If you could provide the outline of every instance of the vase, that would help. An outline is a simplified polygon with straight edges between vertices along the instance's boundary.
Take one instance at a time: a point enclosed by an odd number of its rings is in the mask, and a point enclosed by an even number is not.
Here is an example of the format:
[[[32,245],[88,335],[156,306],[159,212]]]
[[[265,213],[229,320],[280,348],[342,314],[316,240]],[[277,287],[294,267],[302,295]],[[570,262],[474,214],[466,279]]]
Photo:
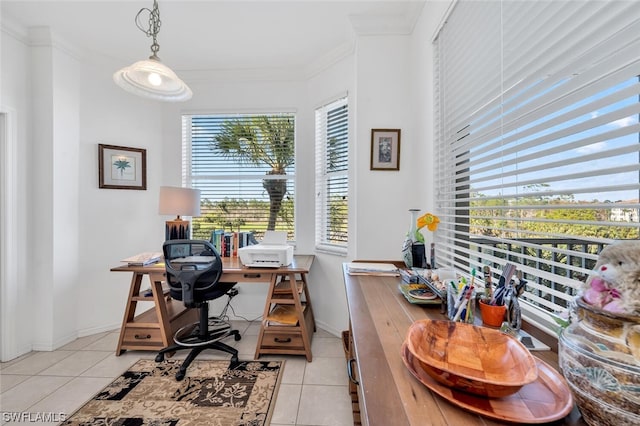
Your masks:
[[[579,298],[576,305],[577,322],[571,324],[561,333],[559,341],[559,362],[560,368],[570,387],[583,418],[591,426],[611,426],[636,425],[640,424],[640,317],[636,316],[616,314],[593,307]]]
[[[420,210],[418,209],[410,209],[410,226],[402,246],[402,257],[405,264],[408,268],[416,267],[417,268],[426,268],[426,257],[425,246],[423,242],[419,242],[416,237],[417,231],[417,221]]]

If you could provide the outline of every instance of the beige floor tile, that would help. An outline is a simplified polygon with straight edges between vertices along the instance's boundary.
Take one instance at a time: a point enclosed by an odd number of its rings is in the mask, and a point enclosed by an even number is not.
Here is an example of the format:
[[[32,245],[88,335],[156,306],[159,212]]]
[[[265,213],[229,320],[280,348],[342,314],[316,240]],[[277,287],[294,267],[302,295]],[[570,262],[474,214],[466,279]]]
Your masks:
[[[347,386],[332,386],[310,385],[303,385],[296,423],[300,425],[336,426],[353,425],[351,401]]]
[[[71,377],[48,376],[33,376],[12,388],[7,392],[0,394],[0,405],[3,411],[10,412],[17,412],[24,411],[71,380]]]
[[[33,352],[33,354],[1,370],[3,374],[13,374],[32,375],[37,374],[42,371],[61,361],[76,352],[70,351],[57,350],[59,351],[43,352]]]
[[[85,346],[82,350],[95,351],[112,351],[115,353],[118,344],[119,336],[119,332],[112,332],[97,340]]]
[[[317,357],[338,357],[344,359],[345,356],[343,346],[341,340],[334,337],[330,338],[326,337],[317,337],[317,336],[313,338],[311,347],[314,360],[316,356]]]
[[[29,352],[29,353],[19,356],[11,360],[3,362],[0,362],[0,371],[3,371],[3,369],[8,367],[27,358],[28,357],[32,356],[35,352]]]
[[[284,370],[282,378],[282,383],[291,384],[302,384],[303,382],[305,369],[308,363],[305,357],[301,356],[297,357],[289,356],[284,358],[285,360]]]
[[[58,349],[60,350],[79,350],[83,349],[88,345],[93,343],[107,336],[111,332],[102,332],[104,333],[99,333],[87,336],[82,337],[75,340]]]
[[[232,320],[234,321],[230,321],[232,329],[234,330],[238,330],[242,336],[243,336],[250,324],[248,321],[240,320]]]
[[[7,391],[15,386],[31,377],[30,375],[16,375],[2,374],[0,377],[0,393]]]
[[[318,337],[319,338],[335,338],[338,336],[335,336],[327,331],[319,328],[317,328],[314,334],[314,338]]]
[[[344,358],[332,358],[314,357],[312,362],[307,365],[305,369],[303,384],[306,385],[347,385],[346,363]]]
[[[254,335],[252,336],[257,336],[259,333],[261,325],[261,321],[250,321],[249,325],[243,334],[243,336],[245,335],[249,336]]]
[[[113,354],[110,355],[96,363],[81,374],[84,377],[99,377],[114,378],[119,376],[141,358],[140,352],[127,352],[117,357]]]
[[[113,381],[113,378],[78,377],[71,380],[62,387],[53,392],[33,405],[28,408],[29,412],[59,412],[64,413],[68,417],[106,386]]]
[[[232,340],[233,344],[230,344],[237,349],[239,354],[239,358],[243,360],[253,360],[255,356],[255,352],[257,344],[257,335],[243,335],[241,340],[236,342]]]
[[[277,395],[275,408],[271,420],[271,424],[295,425],[297,416],[298,406],[300,399],[302,387],[301,385],[286,384],[281,384]]]
[[[77,376],[112,354],[110,352],[81,350],[74,353],[48,368],[37,374],[39,375],[72,376]]]

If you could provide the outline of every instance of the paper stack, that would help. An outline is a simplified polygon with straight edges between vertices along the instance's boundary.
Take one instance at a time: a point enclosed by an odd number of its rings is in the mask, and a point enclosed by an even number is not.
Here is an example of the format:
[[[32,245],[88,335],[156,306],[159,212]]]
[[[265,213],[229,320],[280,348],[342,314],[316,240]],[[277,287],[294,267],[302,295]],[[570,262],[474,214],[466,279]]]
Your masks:
[[[373,263],[361,262],[353,262],[347,264],[347,267],[349,275],[364,275],[387,276],[399,276],[400,274],[398,269],[395,265],[388,263],[379,263],[371,262]]]

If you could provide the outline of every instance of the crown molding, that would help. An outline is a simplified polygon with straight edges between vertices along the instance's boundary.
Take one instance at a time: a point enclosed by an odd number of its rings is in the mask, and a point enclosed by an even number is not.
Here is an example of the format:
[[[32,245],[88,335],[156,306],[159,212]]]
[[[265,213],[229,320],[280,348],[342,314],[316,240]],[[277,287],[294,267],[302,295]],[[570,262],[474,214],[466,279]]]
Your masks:
[[[25,27],[20,25],[13,21],[2,16],[2,18],[0,21],[0,31],[5,34],[15,39],[25,45],[29,45],[29,36],[28,31]]]
[[[401,14],[384,14],[376,15],[370,14],[352,15],[348,16],[352,26],[357,35],[362,35],[366,36],[375,35],[407,35],[412,33],[418,19],[424,6],[424,2],[419,1],[409,2],[405,12]]]

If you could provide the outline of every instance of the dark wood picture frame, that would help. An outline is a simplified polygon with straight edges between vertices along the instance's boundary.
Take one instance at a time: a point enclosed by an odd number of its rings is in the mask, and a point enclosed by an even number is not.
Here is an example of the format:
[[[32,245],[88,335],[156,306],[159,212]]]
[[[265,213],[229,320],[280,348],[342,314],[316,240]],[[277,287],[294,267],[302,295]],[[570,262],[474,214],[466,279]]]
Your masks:
[[[400,167],[400,149],[401,129],[371,129],[371,153],[370,170],[387,170],[398,171]]]
[[[146,149],[135,148],[102,144],[98,144],[99,188],[116,189],[147,190]]]

